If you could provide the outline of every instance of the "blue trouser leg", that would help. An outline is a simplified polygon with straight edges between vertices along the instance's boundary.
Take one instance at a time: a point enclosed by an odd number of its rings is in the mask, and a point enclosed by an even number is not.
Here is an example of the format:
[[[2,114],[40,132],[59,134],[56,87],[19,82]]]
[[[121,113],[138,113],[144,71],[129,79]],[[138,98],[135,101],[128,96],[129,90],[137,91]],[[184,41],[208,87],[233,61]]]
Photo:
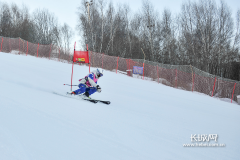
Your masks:
[[[90,93],[88,94],[90,95],[96,92],[98,90],[94,87],[89,87],[91,88],[87,88],[86,91],[86,92]]]
[[[86,88],[85,84],[79,84],[78,88],[79,87],[80,88],[74,91],[76,94],[76,95],[81,94],[85,92],[86,92]]]

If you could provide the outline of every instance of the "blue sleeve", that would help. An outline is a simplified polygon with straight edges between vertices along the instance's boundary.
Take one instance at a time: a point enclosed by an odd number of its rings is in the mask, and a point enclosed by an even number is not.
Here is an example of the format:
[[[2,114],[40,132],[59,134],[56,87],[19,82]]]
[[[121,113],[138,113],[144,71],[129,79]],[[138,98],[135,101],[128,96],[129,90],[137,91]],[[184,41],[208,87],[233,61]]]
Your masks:
[[[93,73],[89,74],[88,77],[92,79],[93,81],[94,77]]]

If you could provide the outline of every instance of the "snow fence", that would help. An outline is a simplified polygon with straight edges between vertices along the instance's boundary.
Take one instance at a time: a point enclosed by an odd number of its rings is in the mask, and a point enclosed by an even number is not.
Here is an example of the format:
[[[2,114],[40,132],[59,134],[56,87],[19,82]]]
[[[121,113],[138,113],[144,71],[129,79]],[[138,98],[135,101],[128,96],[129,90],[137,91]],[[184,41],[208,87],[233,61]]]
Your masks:
[[[237,102],[237,96],[240,95],[240,82],[224,78],[214,75],[208,73],[200,70],[190,65],[172,65],[157,63],[158,62],[145,61],[141,59],[128,59],[119,57],[104,55],[106,54],[89,51],[90,65],[93,67],[97,67],[102,68],[106,70],[113,71],[117,73],[124,73],[132,77],[140,78],[146,80],[156,81],[157,83],[161,83],[165,85],[189,91],[194,91],[202,93],[214,97],[224,98],[228,98]],[[72,59],[73,57],[70,53],[59,47],[54,45],[47,45],[35,44],[24,40],[20,38],[12,38],[0,37],[1,43],[1,52],[30,55],[43,58],[46,58],[59,61],[68,63],[72,63]],[[143,67],[143,75],[135,75],[131,73],[133,66]]]

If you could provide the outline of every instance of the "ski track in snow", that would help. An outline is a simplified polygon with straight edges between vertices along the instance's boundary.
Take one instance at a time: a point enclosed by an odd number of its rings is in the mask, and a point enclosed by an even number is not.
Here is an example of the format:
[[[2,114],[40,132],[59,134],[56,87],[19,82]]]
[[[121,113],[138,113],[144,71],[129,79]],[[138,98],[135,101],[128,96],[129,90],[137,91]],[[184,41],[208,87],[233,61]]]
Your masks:
[[[101,93],[95,93],[92,98],[112,101],[110,105],[98,103],[94,104],[89,102],[57,95],[52,92],[65,94],[71,88],[62,84],[70,83],[72,65],[41,58],[0,52],[0,159],[15,160],[49,159],[54,160],[78,159],[91,160],[101,159],[106,160],[146,160],[173,159],[184,160],[188,159],[203,160],[220,159],[237,160],[240,156],[239,148],[240,122],[240,106],[235,103],[231,104],[209,96],[173,88],[159,84],[108,71],[104,71],[104,76],[98,82],[102,89]],[[218,134],[218,143],[226,144],[226,147],[182,147],[186,143],[191,143],[190,134]],[[78,84],[78,80],[88,74],[88,67],[84,66],[74,65],[73,84]]]

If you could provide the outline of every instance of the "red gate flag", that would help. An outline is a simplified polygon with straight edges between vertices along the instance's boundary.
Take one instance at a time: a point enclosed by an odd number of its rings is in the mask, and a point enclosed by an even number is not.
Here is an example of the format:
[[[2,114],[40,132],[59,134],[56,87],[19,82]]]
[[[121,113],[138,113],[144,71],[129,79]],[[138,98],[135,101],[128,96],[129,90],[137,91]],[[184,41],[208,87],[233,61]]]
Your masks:
[[[89,56],[88,51],[74,51],[74,53],[73,62],[84,63],[89,63]]]
[[[74,52],[73,59],[72,68],[71,83],[71,92],[72,90],[72,84],[73,74],[73,70],[74,62],[81,63],[88,63],[89,65],[89,74],[90,72],[90,66],[89,57],[88,48],[88,44],[87,47],[87,51],[75,51],[76,42],[75,41],[74,48]]]

